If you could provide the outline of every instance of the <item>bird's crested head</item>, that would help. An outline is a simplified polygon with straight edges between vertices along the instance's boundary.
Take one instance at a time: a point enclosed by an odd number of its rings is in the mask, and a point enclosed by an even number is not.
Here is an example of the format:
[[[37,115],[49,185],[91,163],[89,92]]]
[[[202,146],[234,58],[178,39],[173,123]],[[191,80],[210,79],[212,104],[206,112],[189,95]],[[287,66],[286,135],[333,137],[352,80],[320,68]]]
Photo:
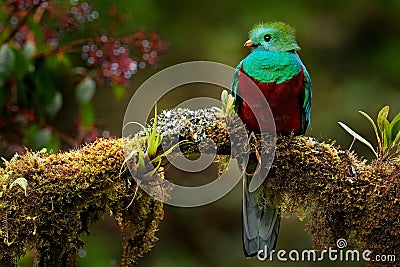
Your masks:
[[[254,26],[252,30],[249,33],[249,40],[243,45],[257,49],[265,49],[265,50],[282,52],[289,51],[295,51],[300,50],[300,48],[296,41],[295,34],[295,29],[283,22],[276,22],[260,23]]]

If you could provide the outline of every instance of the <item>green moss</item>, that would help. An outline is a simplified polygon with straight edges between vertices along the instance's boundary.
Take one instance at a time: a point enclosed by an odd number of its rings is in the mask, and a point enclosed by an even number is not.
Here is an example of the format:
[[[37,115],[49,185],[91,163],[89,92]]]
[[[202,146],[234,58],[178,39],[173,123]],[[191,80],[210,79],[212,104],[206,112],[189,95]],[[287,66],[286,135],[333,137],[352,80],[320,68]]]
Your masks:
[[[126,266],[134,262],[151,248],[156,240],[155,233],[163,216],[163,205],[139,189],[130,208],[126,209],[135,193],[135,186],[129,186],[127,182],[131,177],[128,172],[118,173],[124,160],[123,149],[126,139],[102,139],[78,149],[56,155],[29,151],[23,156],[17,155],[5,164],[5,168],[0,170],[0,214],[2,223],[0,235],[1,239],[0,246],[0,262],[8,262],[15,261],[25,254],[27,248],[32,249],[37,252],[41,266],[72,266],[76,264],[76,252],[84,245],[80,237],[84,233],[89,233],[90,225],[103,218],[104,214],[109,213],[113,215],[122,232],[124,253],[122,264]],[[27,179],[27,195],[20,186],[10,187],[14,180],[20,177]]]
[[[310,216],[310,223],[307,228],[313,235],[315,249],[322,249],[328,246],[335,247],[338,238],[346,238],[351,248],[372,250],[376,254],[397,254],[400,247],[400,207],[399,203],[400,181],[400,158],[389,161],[374,161],[369,165],[363,160],[358,159],[353,153],[341,150],[332,143],[318,143],[314,139],[305,137],[282,137],[277,140],[276,158],[264,188],[265,195],[272,195],[274,204],[282,207],[286,212],[300,214],[301,219],[306,213]]]

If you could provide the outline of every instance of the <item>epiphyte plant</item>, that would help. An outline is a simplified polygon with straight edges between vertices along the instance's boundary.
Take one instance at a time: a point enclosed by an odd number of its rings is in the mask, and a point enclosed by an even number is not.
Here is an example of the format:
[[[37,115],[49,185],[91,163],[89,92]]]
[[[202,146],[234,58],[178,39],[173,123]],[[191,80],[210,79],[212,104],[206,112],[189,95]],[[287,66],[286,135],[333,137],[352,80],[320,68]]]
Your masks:
[[[387,159],[395,156],[400,153],[400,113],[397,114],[391,122],[388,120],[388,116],[390,108],[389,106],[384,106],[379,112],[377,117],[376,124],[373,120],[368,114],[362,111],[359,111],[370,123],[374,130],[376,136],[377,144],[377,149],[367,140],[353,130],[345,124],[341,122],[338,122],[343,128],[357,140],[368,146],[372,150],[375,155],[377,159]]]

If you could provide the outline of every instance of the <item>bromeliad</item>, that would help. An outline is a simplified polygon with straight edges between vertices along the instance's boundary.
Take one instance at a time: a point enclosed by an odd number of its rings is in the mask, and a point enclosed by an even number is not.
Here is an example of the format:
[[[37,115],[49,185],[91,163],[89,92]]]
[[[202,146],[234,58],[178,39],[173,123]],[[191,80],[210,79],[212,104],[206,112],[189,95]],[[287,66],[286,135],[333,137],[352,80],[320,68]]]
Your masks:
[[[235,105],[238,114],[249,130],[256,133],[272,131],[275,127],[277,135],[287,135],[291,134],[300,135],[304,134],[310,122],[310,111],[312,94],[310,77],[297,52],[300,48],[295,40],[295,30],[283,22],[259,23],[249,33],[250,38],[244,45],[252,48],[252,52],[237,65],[232,85],[231,92],[235,100]],[[265,259],[275,249],[280,225],[280,210],[272,204],[262,206],[257,198],[257,191],[250,192],[249,185],[252,176],[245,173],[243,184],[243,242],[245,255],[249,257],[257,255],[261,250],[266,252]],[[260,160],[252,155],[246,168],[254,172]],[[270,116],[264,104],[266,98],[272,113],[275,125],[270,124],[268,119],[261,119]],[[261,99],[249,90],[253,83],[258,87],[265,99]]]

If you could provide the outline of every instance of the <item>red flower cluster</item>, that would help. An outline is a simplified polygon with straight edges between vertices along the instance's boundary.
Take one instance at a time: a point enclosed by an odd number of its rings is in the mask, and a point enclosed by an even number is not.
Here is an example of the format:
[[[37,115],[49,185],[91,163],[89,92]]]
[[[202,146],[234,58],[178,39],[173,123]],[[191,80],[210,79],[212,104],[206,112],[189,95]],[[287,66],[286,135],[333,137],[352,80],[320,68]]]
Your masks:
[[[91,6],[88,2],[84,2],[79,5],[77,0],[70,0],[72,6],[67,13],[63,12],[63,14],[59,14],[58,10],[52,10],[55,16],[59,18],[61,23],[58,29],[60,31],[70,31],[74,30],[82,24],[87,22],[91,22],[99,18],[99,13],[97,10],[93,10]]]
[[[37,7],[41,5],[47,5],[48,0],[8,0],[7,2],[6,0],[6,5],[9,10],[17,15],[20,15],[17,13],[23,12],[32,8]]]
[[[167,48],[168,44],[160,39],[156,32],[151,32],[147,33],[143,32],[136,32],[132,37],[132,41],[133,45],[139,49],[142,54],[142,58],[143,62],[149,64],[154,67],[158,65],[158,55],[163,52]]]
[[[163,52],[167,47],[167,43],[161,40],[156,32],[146,33],[141,31],[121,40],[116,40],[105,35],[102,36],[82,46],[81,58],[86,61],[86,64],[90,67],[99,67],[98,74],[98,78],[103,79],[108,83],[117,84],[124,84],[140,69],[146,68],[147,66],[156,67],[159,61],[159,54]]]
[[[58,48],[59,35],[63,32],[70,32],[76,29],[84,23],[96,20],[99,16],[99,12],[92,9],[91,5],[87,2],[78,3],[78,0],[71,0],[69,4],[65,6],[53,1],[43,0],[8,0],[6,4],[6,8],[10,16],[9,26],[11,30],[17,29],[14,40],[17,45],[22,48],[30,41],[35,43],[34,35],[30,25],[25,19],[30,16],[32,16],[34,22],[40,26],[46,43],[48,43],[52,49]],[[45,23],[42,19],[43,13],[46,13],[48,18]]]
[[[94,39],[81,47],[81,57],[90,68],[97,68],[96,77],[98,81],[104,81],[109,84],[117,84],[126,85],[128,81],[139,69],[143,69],[149,66],[156,67],[159,61],[159,56],[167,47],[167,43],[160,39],[159,35],[155,32],[146,33],[141,31],[120,40],[105,35]],[[76,30],[81,24],[95,20],[99,17],[99,12],[93,9],[91,5],[87,2],[80,3],[78,0],[70,0],[70,4],[66,5],[61,5],[53,1],[39,0],[7,0],[7,7],[11,15],[12,13],[9,26],[18,30],[13,39],[14,43],[22,50],[28,42],[36,45],[38,36],[36,36],[28,23],[23,23],[24,17],[28,16],[30,12],[36,22],[41,28],[45,42],[54,50],[63,48],[59,41],[61,32]],[[44,12],[48,18],[42,19]],[[77,47],[71,47],[70,50],[74,50]]]
[[[84,94],[84,102],[77,96],[79,107],[79,116],[76,122],[73,136],[67,136],[51,126],[51,122],[62,109],[64,97],[62,85],[60,79],[65,80],[77,75],[83,75],[82,80],[89,80],[93,83],[93,77],[98,82],[103,82],[113,85],[121,85],[114,88],[126,86],[128,81],[140,70],[149,67],[156,67],[160,59],[160,54],[166,50],[168,44],[160,38],[156,32],[138,32],[126,37],[118,39],[105,34],[106,30],[99,30],[94,24],[90,36],[96,36],[96,30],[99,37],[91,37],[83,39],[72,40],[68,43],[61,42],[63,35],[68,32],[75,32],[83,28],[82,24],[90,22],[99,18],[99,12],[90,4],[90,0],[69,0],[65,1],[37,0],[5,0],[2,9],[5,20],[0,23],[0,37],[4,54],[15,59],[9,61],[9,71],[5,73],[0,86],[0,127],[3,131],[0,135],[0,151],[23,151],[21,144],[32,146],[39,146],[62,147],[58,142],[62,141],[66,144],[73,145],[91,141],[97,136],[101,135],[96,124],[93,107],[89,102],[91,98]],[[78,53],[86,65],[84,69],[75,67],[74,61],[65,54]],[[116,7],[111,7],[109,16],[118,16]],[[89,95],[94,93],[93,84],[87,89]],[[102,136],[110,136],[105,131]],[[17,60],[24,62],[16,65]],[[82,93],[82,88],[75,91]],[[76,79],[71,79],[71,85]]]

